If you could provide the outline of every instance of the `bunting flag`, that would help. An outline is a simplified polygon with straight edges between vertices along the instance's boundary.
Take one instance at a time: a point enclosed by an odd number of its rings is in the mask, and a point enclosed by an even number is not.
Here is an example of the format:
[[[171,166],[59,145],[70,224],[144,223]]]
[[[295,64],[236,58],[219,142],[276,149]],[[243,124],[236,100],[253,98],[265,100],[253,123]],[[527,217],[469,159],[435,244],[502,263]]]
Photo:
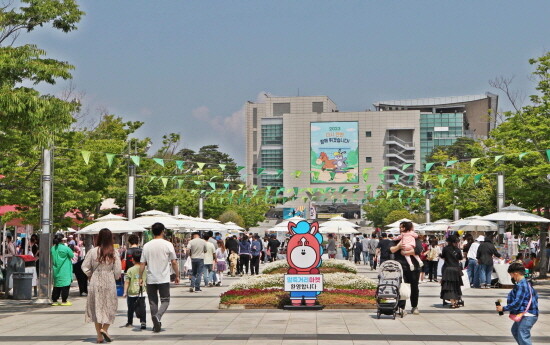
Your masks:
[[[477,184],[481,179],[483,175],[484,174],[478,174],[474,176],[474,185],[478,185]]]
[[[200,163],[196,163],[199,169],[200,170],[202,171],[206,163],[202,163],[198,162]]]
[[[429,177],[429,175],[427,174],[423,174],[423,183],[426,183],[428,181]]]
[[[277,172],[276,177],[279,177],[284,171],[284,169],[278,169]]]
[[[462,185],[464,181],[464,177],[458,177],[458,185],[461,186],[462,186]]]
[[[202,183],[202,181],[199,181],[195,180],[193,181],[195,185],[201,185]]]
[[[216,183],[214,182],[208,182],[209,186],[214,190],[216,189]]]
[[[408,177],[408,178],[407,182],[409,183],[413,181],[415,176],[414,174],[410,174]]]
[[[456,182],[457,178],[457,176],[458,175],[455,174],[451,175],[451,179],[453,183]]]
[[[383,172],[392,168],[391,166],[384,166],[381,171]]]
[[[140,163],[140,157],[138,156],[133,155],[129,157],[131,158],[131,159],[134,164],[139,167]]]
[[[108,165],[110,167],[111,167],[114,159],[116,155],[111,153],[107,153],[105,154],[107,159]]]
[[[519,156],[518,155],[520,161],[522,160],[524,156],[530,153],[531,152],[522,152],[524,153],[520,153]]]
[[[183,185],[184,181],[183,179],[178,179],[177,181],[178,185],[178,189],[179,188],[181,189]]]
[[[499,161],[503,156],[504,155],[499,155],[494,157],[494,161],[495,163]]]
[[[225,183],[223,184],[226,191],[229,189],[230,185],[229,183]]]
[[[243,169],[246,167],[242,166],[237,166],[237,172],[241,172],[239,171]]]
[[[297,187],[293,187],[293,189],[294,195],[298,195],[299,193],[299,188]]]
[[[301,170],[297,170],[295,171],[290,175],[292,175],[296,178],[299,178],[301,176],[302,172]]]
[[[319,179],[320,173],[321,172],[315,171],[313,173],[313,179],[316,181]]]
[[[413,165],[410,163],[406,163],[408,164],[404,164],[402,167],[402,170],[404,171],[409,167]]]
[[[481,159],[482,158],[472,158],[470,162],[471,167],[473,167],[477,161]]]
[[[441,175],[438,175],[438,180],[441,186],[445,185],[444,184],[448,179],[449,178],[445,178]]]
[[[264,172],[265,168],[257,168],[257,174],[260,175]]]
[[[547,151],[546,149],[546,154],[549,161],[550,161],[550,149],[548,149]]]
[[[185,161],[180,160],[176,160],[176,165],[178,169],[183,170],[183,166],[185,162]]]
[[[336,176],[336,173],[334,172],[329,172],[330,177],[330,181],[334,180],[335,176]]]
[[[89,163],[89,161],[91,154],[91,153],[92,152],[83,150],[82,152],[81,150],[81,154],[86,165],[90,164]]]
[[[151,183],[154,179],[155,180],[156,177],[154,176],[150,176],[148,181],[147,184]]]
[[[394,191],[395,190],[388,190],[386,194],[386,199],[390,198]]]
[[[350,181],[354,181],[353,180],[355,176],[355,174],[349,172],[347,173],[346,174],[348,183]]]
[[[239,189],[239,190],[243,190],[243,189],[245,185],[244,184],[240,184],[238,185]]]
[[[222,171],[225,171],[226,167],[226,164],[218,164],[218,165]]]
[[[396,184],[400,182],[400,174],[395,174],[393,175],[394,177],[395,182],[394,183]]]
[[[159,165],[163,167],[165,167],[164,160],[165,159],[157,158],[153,158],[154,161]]]
[[[164,187],[165,188],[166,188],[168,180],[168,178],[162,177],[161,180]]]
[[[425,168],[425,172],[429,172],[431,168],[432,168],[435,163],[426,163]]]
[[[449,167],[453,165],[459,161],[457,160],[451,160],[446,162],[446,167]]]
[[[378,175],[380,179],[382,184],[385,183],[385,174],[378,174]]]

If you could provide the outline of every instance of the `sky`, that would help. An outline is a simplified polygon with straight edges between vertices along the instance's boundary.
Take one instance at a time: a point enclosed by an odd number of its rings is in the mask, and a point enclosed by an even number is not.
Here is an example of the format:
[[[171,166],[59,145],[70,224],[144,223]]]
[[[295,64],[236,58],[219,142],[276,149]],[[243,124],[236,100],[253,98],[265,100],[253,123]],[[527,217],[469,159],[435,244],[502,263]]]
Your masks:
[[[264,93],[280,96],[302,96],[327,95],[337,104],[340,111],[359,111],[371,108],[374,101],[479,94],[496,91],[487,82],[499,76],[514,77],[513,86],[528,95],[535,93],[528,59],[540,56],[550,49],[550,1],[423,1],[313,0],[241,1],[123,0],[78,1],[85,13],[77,31],[65,34],[42,28],[21,37],[17,44],[31,42],[46,50],[49,57],[67,61],[76,66],[72,83],[85,96],[82,100],[92,118],[97,118],[101,108],[128,121],[145,121],[144,125],[134,136],[153,138],[153,150],[159,147],[162,135],[174,132],[182,136],[181,147],[197,150],[204,145],[217,144],[240,164],[245,162],[244,102],[257,100]],[[40,87],[45,92],[59,94],[69,86],[67,82],[61,81],[53,87]],[[501,96],[500,105],[503,110],[511,109]]]

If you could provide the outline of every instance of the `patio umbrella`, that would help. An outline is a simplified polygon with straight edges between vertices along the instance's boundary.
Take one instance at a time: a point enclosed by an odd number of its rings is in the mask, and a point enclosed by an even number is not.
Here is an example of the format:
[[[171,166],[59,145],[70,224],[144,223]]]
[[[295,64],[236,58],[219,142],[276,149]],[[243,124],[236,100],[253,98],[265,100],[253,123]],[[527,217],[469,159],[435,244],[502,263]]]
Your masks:
[[[347,220],[347,219],[341,216],[336,216],[331,218],[326,222],[320,224],[320,227],[326,227],[328,226],[333,227],[337,226],[346,227],[359,228],[360,226]]]
[[[452,223],[449,228],[452,230],[475,231],[481,232],[488,231],[495,231],[498,229],[497,224],[486,220],[480,219],[480,216],[471,216],[473,217],[468,217],[464,219],[461,219]]]
[[[527,210],[520,207],[514,205],[510,205],[510,206],[502,208],[500,212],[493,213],[479,218],[483,220],[496,221],[521,222],[531,222],[550,223],[550,219],[545,218],[531,213],[525,212]]]
[[[242,231],[245,229],[241,227],[240,226],[233,222],[229,221],[230,222],[226,222],[224,225],[227,229],[227,230],[231,232],[232,231]]]
[[[158,223],[162,223],[166,228],[171,229],[176,229],[183,228],[185,225],[183,221],[176,218],[167,214],[165,215],[145,215],[134,219],[129,222],[131,222],[146,228],[150,228],[153,224]]]
[[[141,216],[171,216],[170,214],[162,211],[155,210],[151,210],[138,214]]]
[[[385,226],[385,227],[394,228],[399,228],[401,222],[412,222],[414,227],[416,227],[420,225],[406,218],[402,218],[404,219],[401,219]]]
[[[432,223],[428,223],[422,226],[418,227],[418,230],[426,231],[430,232],[431,231],[435,232],[440,231],[446,231],[448,230],[451,223],[452,222],[448,219],[442,219]]]
[[[99,218],[93,223],[76,232],[76,234],[97,234],[101,229],[105,228],[109,229],[113,233],[143,232],[147,230],[144,227],[126,220],[126,218],[109,213],[109,214],[103,217]]]

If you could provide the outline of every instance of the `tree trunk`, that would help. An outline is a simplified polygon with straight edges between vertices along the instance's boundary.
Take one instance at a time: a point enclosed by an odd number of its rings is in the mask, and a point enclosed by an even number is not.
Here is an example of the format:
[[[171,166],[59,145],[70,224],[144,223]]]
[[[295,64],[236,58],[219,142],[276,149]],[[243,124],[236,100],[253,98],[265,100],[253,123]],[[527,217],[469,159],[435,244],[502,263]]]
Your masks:
[[[541,252],[540,267],[540,278],[544,279],[547,278],[548,264],[548,260],[546,248],[546,244],[550,223],[542,223],[540,229],[540,248]],[[550,220],[550,207],[544,207],[544,217]]]

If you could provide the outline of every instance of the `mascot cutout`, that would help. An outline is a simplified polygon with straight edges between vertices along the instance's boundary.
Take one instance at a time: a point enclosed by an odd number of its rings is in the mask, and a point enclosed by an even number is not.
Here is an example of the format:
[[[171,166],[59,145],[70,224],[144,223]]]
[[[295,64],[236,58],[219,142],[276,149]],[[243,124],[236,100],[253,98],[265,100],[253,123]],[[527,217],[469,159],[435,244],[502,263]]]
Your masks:
[[[308,275],[317,275],[320,273],[319,268],[322,262],[321,258],[323,251],[321,244],[323,240],[322,236],[319,232],[319,224],[316,222],[310,224],[306,221],[301,221],[296,224],[290,221],[288,225],[288,231],[291,236],[287,248],[287,261],[289,265],[288,273],[287,277],[291,276]],[[303,303],[307,306],[314,306],[317,298],[321,291],[308,291],[307,288],[303,291],[290,291],[290,298],[293,306],[299,306]],[[319,281],[319,277],[310,278]]]

